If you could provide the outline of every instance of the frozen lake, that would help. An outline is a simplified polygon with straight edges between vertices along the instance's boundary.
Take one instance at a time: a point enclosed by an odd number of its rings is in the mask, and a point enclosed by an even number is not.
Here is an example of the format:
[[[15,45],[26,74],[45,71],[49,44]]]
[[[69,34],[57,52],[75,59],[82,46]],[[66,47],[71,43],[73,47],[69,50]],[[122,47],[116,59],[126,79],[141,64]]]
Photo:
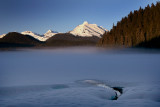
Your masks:
[[[105,106],[126,107],[143,107],[141,106],[150,107],[160,107],[160,83],[160,51],[155,50],[133,49],[125,49],[113,50],[109,49],[105,50],[96,48],[90,48],[74,47],[76,48],[56,49],[43,49],[29,50],[29,49],[13,51],[0,51],[0,107],[5,107],[9,106],[16,107],[40,107],[38,106],[47,107],[107,107]],[[123,90],[121,95],[118,91],[113,88],[119,88]],[[116,96],[119,99],[114,100]]]

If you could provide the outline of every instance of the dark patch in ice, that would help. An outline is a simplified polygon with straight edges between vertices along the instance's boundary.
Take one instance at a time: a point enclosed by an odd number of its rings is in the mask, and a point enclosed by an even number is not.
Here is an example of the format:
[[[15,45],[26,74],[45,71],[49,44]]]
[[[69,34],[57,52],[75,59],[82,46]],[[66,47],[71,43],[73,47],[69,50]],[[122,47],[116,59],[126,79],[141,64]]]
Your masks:
[[[114,89],[113,90],[119,91],[122,95],[123,93],[123,87],[110,87]]]
[[[123,87],[111,87],[114,91],[115,89],[116,96],[112,99],[110,100],[117,100],[120,96],[121,95],[123,94]],[[117,90],[120,94],[120,95],[117,94]]]
[[[51,88],[54,89],[62,89],[69,88],[69,86],[64,84],[55,84],[57,85],[52,85]]]

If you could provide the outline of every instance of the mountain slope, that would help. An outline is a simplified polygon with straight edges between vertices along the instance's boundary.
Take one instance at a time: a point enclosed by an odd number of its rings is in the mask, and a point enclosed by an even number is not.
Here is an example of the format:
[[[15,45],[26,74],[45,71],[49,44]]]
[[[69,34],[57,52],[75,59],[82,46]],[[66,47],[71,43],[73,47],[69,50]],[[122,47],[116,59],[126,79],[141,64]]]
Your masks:
[[[98,26],[95,24],[89,24],[89,23],[85,21],[82,25],[77,26],[74,30],[69,32],[70,33],[76,36],[87,37],[91,37],[95,36],[101,38],[102,35],[107,31],[109,30],[107,30],[102,27]]]
[[[41,42],[34,38],[28,35],[23,35],[19,33],[15,32],[11,32],[7,34],[7,35],[0,39],[0,46],[1,48],[10,47],[26,47],[37,46],[41,45]]]

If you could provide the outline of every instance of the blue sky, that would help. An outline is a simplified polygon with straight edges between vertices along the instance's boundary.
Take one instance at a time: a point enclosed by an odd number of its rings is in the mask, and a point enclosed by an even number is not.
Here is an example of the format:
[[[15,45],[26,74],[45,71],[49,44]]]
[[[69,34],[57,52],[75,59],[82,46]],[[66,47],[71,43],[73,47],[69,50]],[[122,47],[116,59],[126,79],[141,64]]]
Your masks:
[[[143,9],[147,4],[156,3],[157,0],[0,0],[0,34],[2,34],[14,31],[20,32],[25,31],[32,31],[41,34],[45,33],[49,29],[60,32],[66,32],[74,29],[77,25],[81,24],[85,21],[88,21],[90,23],[94,23],[105,28],[109,30],[112,28],[113,23],[120,21],[122,17],[126,16],[131,11],[139,9],[140,5]]]

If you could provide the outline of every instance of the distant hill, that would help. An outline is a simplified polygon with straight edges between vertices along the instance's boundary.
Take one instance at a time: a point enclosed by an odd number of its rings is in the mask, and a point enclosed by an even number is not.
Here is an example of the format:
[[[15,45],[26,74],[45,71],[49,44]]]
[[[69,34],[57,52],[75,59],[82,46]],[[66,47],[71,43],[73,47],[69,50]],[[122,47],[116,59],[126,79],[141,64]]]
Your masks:
[[[15,32],[11,32],[7,34],[7,35],[0,39],[0,48],[16,47],[30,47],[43,45],[41,44],[43,43],[34,38],[28,35],[23,35],[19,33]]]
[[[118,22],[116,26],[114,24],[113,27],[110,31],[111,32],[106,32],[100,40],[97,45],[105,47],[106,46],[118,46],[133,47],[138,46],[157,47],[155,43],[154,45],[153,42],[150,42],[156,39],[157,42],[160,42],[158,38],[160,37],[160,4],[158,1],[156,5],[152,4],[150,7],[149,5],[144,9],[140,8],[139,10],[135,10],[134,12],[130,12],[130,13],[127,17],[121,18],[123,19],[119,22]]]
[[[84,45],[89,46],[87,45],[91,46],[95,46],[97,42],[100,38],[96,37],[85,37],[75,36],[69,33],[61,33],[57,34],[47,40],[45,44],[47,45],[45,46],[80,46]]]

